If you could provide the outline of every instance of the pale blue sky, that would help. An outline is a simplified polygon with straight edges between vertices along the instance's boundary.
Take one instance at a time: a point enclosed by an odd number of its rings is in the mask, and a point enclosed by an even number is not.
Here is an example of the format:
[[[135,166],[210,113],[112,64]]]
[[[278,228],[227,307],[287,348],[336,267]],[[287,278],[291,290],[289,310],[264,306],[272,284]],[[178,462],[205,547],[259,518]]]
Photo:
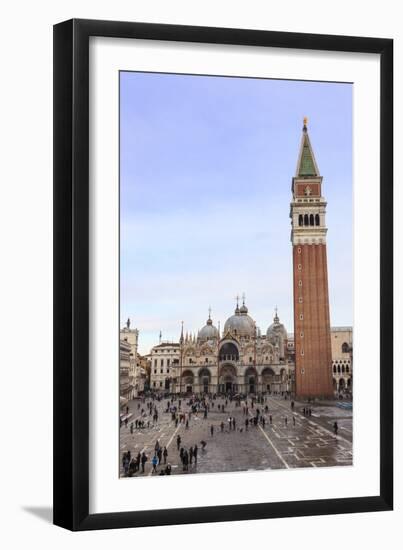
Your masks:
[[[331,324],[352,325],[352,84],[122,72],[120,109],[121,135],[121,324],[129,317],[140,332],[139,351],[144,354],[157,343],[160,329],[164,340],[178,339],[181,319],[186,330],[196,332],[205,324],[211,304],[214,324],[221,320],[221,328],[234,309],[236,295],[245,292],[250,314],[264,332],[272,321],[274,306],[278,305],[280,318],[289,332],[293,332],[292,299],[292,259],[289,212],[291,180],[294,175],[301,137],[303,116],[309,116],[308,128],[320,172],[324,179],[323,192],[327,200],[328,252]]]

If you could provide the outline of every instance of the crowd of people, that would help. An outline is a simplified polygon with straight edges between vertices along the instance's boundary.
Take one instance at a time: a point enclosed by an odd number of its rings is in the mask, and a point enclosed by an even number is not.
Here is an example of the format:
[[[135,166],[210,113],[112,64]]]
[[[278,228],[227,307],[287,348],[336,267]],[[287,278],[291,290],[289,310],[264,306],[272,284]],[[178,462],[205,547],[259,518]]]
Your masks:
[[[187,397],[172,395],[165,399],[158,395],[151,395],[148,399],[140,398],[132,410],[128,406],[120,425],[130,429],[130,433],[134,435],[134,430],[143,430],[158,428],[158,423],[162,415],[170,415],[170,420],[177,431],[180,426],[186,431],[200,420],[207,421],[206,429],[212,439],[216,433],[248,432],[252,427],[265,429],[266,425],[273,426],[273,411],[269,411],[266,396],[249,397],[243,396],[222,396],[214,395],[194,395]],[[144,449],[132,456],[130,450],[123,453],[122,458],[123,475],[130,477],[145,473],[147,461],[151,463],[147,471],[154,475],[170,475],[172,471],[172,466],[168,459],[169,454],[168,445],[162,447],[158,439],[149,457]],[[197,468],[199,448],[204,452],[207,444],[205,440],[189,445],[184,445],[180,433],[176,437],[176,444],[178,456],[174,458],[175,466],[181,468],[183,472],[189,472],[189,468]],[[280,424],[277,410],[276,426],[289,427],[287,414],[281,414]],[[296,426],[295,402],[290,399],[290,410],[292,426]],[[212,410],[224,416],[219,422],[209,422],[209,415]],[[304,417],[312,417],[312,407],[304,407],[299,410]],[[244,418],[241,423],[242,417],[226,413],[229,409],[235,412],[239,409]],[[335,436],[337,436],[338,427],[336,422],[333,428]],[[136,411],[138,416],[134,418]]]

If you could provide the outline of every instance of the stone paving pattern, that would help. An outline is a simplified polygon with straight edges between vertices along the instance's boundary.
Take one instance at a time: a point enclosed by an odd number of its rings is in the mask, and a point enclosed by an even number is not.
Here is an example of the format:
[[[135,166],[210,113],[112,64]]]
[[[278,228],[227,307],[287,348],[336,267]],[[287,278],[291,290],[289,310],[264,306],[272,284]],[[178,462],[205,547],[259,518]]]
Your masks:
[[[183,423],[176,428],[170,413],[166,413],[167,399],[154,402],[159,413],[158,423],[153,424],[152,415],[145,416],[146,423],[150,420],[150,428],[134,429],[134,433],[130,434],[130,422],[140,417],[139,405],[147,411],[146,405],[139,400],[134,400],[129,403],[131,417],[127,427],[123,424],[121,428],[120,472],[123,477],[122,459],[123,453],[130,449],[132,456],[145,451],[148,457],[144,473],[136,473],[133,477],[151,475],[151,460],[154,454],[154,447],[157,439],[162,447],[166,446],[168,450],[168,461],[172,467],[172,474],[203,473],[290,468],[313,467],[346,466],[352,465],[352,410],[341,409],[333,402],[317,405],[309,405],[312,409],[312,416],[308,417],[304,416],[302,410],[308,404],[295,401],[294,412],[291,411],[290,401],[278,396],[269,396],[263,404],[256,404],[251,409],[251,400],[248,399],[249,417],[254,416],[257,407],[263,412],[265,405],[270,409],[265,413],[266,427],[250,425],[245,431],[245,415],[242,407],[236,407],[234,402],[228,402],[224,412],[219,411],[217,405],[225,404],[225,398],[217,398],[204,420],[202,412],[196,416],[192,414],[188,430]],[[182,437],[181,446],[188,449],[196,443],[199,449],[197,465],[189,465],[188,473],[183,471],[176,442],[177,433]],[[228,416],[234,417],[236,421],[236,430],[228,430]],[[181,412],[190,411],[187,398],[182,398]],[[339,429],[337,437],[333,432],[334,420],[338,423]],[[202,452],[200,444],[201,439],[207,442],[206,448]],[[214,437],[210,433],[210,426],[214,425]],[[220,425],[223,420],[225,427],[222,433]],[[272,414],[272,426],[268,421]],[[163,465],[156,468],[158,474]]]

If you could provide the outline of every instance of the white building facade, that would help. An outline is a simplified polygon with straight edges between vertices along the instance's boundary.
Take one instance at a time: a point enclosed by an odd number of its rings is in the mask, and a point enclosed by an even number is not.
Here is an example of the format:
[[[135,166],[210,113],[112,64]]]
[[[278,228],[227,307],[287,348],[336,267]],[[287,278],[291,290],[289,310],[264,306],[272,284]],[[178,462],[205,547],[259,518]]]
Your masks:
[[[352,393],[353,369],[353,336],[352,327],[333,327],[331,331],[332,359],[333,387],[336,394],[347,394]]]
[[[120,330],[120,358],[120,386],[121,390],[120,394],[129,400],[134,398],[144,391],[144,386],[146,378],[146,374],[144,369],[141,365],[138,353],[138,345],[139,331],[135,327],[134,329],[130,328],[130,319],[128,319],[125,327]],[[128,383],[126,380],[127,358],[127,352],[126,348],[128,348],[129,359],[128,374]],[[123,362],[124,367],[121,366]],[[128,386],[130,389],[126,390]]]
[[[150,388],[152,391],[163,392],[171,392],[174,374],[176,373],[176,369],[179,365],[181,352],[179,343],[163,342],[152,348],[150,355]]]

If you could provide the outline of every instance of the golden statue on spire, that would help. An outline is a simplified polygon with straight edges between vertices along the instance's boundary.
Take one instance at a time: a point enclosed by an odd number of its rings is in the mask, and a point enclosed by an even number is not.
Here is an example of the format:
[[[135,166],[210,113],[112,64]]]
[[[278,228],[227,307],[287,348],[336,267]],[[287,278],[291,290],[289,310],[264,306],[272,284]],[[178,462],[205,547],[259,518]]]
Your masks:
[[[303,119],[303,122],[304,126],[307,126],[308,121],[308,117],[305,116]]]

